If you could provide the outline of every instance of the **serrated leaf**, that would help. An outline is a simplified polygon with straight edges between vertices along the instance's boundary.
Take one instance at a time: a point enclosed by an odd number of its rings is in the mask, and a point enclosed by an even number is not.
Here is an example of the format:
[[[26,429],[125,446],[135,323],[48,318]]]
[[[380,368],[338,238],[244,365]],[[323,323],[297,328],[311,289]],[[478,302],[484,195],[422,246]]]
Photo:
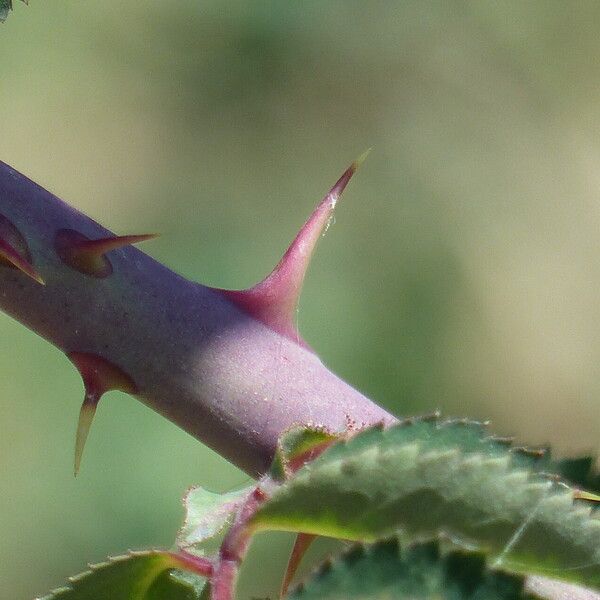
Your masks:
[[[197,600],[198,596],[192,585],[181,580],[171,577],[169,571],[183,566],[174,554],[167,552],[150,551],[134,553],[110,559],[106,562],[91,566],[90,570],[70,579],[69,586],[55,590],[40,600],[113,600]]]
[[[360,545],[353,548],[339,559],[327,562],[305,583],[288,596],[288,600],[387,600],[392,598],[402,600],[531,600],[536,597],[524,592],[524,581],[522,577],[487,568],[484,554],[456,550],[443,554],[437,543],[421,543],[402,552],[396,537],[368,547]]]
[[[194,487],[189,490],[184,498],[184,505],[186,513],[184,524],[177,536],[177,545],[181,548],[185,548],[199,544],[206,541],[220,533],[230,521],[234,514],[254,487],[247,488],[222,494],[210,492],[201,487]]]
[[[433,419],[400,424],[385,430],[377,427],[363,431],[346,442],[337,443],[279,487],[253,517],[249,526],[254,530],[274,529],[309,533],[356,540],[373,541],[399,529],[410,535],[433,535],[442,530],[457,538],[472,542],[491,554],[504,566],[519,572],[550,573],[555,577],[600,587],[600,520],[593,516],[588,505],[573,502],[574,490],[539,473],[546,460],[542,454],[518,451],[509,447],[505,441],[489,437],[481,425],[462,422],[439,422]]]

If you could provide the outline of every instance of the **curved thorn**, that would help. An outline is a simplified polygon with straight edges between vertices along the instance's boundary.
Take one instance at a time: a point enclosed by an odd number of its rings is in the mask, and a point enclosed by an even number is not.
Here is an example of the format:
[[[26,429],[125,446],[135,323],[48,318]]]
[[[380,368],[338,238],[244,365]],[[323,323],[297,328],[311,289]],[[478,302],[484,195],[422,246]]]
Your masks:
[[[366,158],[370,151],[369,149],[350,165],[321,201],[300,230],[275,268],[266,278],[251,288],[244,290],[218,290],[241,308],[279,333],[305,346],[307,346],[300,337],[294,322],[295,312],[303,283],[312,254],[319,239],[329,223],[336,205],[342,193],[355,172]]]

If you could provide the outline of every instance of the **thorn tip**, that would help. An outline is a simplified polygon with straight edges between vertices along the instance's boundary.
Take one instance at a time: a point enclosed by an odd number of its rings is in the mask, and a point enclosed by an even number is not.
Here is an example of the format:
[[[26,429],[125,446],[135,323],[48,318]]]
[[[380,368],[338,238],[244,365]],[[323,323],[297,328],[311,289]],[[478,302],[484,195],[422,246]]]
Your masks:
[[[367,158],[371,152],[372,151],[372,147],[371,147],[366,150],[352,163],[352,167],[355,173],[357,171]]]

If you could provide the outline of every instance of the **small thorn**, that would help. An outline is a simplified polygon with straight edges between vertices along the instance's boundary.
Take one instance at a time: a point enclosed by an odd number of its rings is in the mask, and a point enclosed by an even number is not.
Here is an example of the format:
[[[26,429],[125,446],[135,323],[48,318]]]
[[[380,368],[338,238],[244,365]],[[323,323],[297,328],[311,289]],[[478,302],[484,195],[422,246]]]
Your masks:
[[[112,265],[106,255],[110,251],[157,237],[157,234],[132,235],[124,236],[113,236],[92,240],[79,232],[71,229],[61,229],[55,235],[55,248],[61,260],[71,267],[85,274],[99,278],[105,278],[113,272]]]
[[[369,153],[368,150],[356,160],[342,175],[318,205],[301,229],[275,268],[263,281],[246,290],[217,290],[241,308],[280,334],[306,347],[306,343],[301,339],[294,322],[296,308],[303,283],[315,246],[329,223],[338,200],[353,175]]]
[[[292,581],[305,554],[317,536],[313,534],[302,533],[298,533],[295,540],[288,562],[284,578],[281,585],[279,598],[282,599],[286,596],[287,592]]]
[[[0,215],[0,264],[19,270],[41,285],[45,285],[44,281],[34,268],[32,264],[32,260],[30,251],[24,237],[11,221],[2,215]]]
[[[158,234],[144,234],[140,235],[117,236],[91,240],[86,240],[74,245],[75,250],[83,254],[100,255],[125,246],[138,243],[158,237]]]
[[[133,394],[137,392],[137,387],[131,378],[118,367],[100,356],[91,353],[79,352],[71,352],[66,355],[75,365],[82,377],[85,390],[84,400],[80,410],[75,446],[74,471],[75,477],[78,474],[85,445],[98,404],[103,394],[112,390],[117,390]]]

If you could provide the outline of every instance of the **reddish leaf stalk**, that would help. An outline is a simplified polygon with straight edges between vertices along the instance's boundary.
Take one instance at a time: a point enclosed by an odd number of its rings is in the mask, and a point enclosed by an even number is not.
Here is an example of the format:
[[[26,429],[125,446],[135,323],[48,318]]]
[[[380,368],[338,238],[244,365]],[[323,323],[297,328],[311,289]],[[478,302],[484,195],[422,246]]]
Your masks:
[[[220,548],[211,583],[211,600],[233,600],[235,595],[235,588],[240,567],[249,546],[252,534],[247,525],[250,519],[262,503],[266,500],[267,496],[258,486],[248,497],[237,513],[235,519],[224,538]]]
[[[214,564],[212,560],[208,558],[191,554],[181,549],[178,553],[171,553],[181,565],[181,569],[193,572],[203,577],[210,578],[213,576],[214,570]]]

